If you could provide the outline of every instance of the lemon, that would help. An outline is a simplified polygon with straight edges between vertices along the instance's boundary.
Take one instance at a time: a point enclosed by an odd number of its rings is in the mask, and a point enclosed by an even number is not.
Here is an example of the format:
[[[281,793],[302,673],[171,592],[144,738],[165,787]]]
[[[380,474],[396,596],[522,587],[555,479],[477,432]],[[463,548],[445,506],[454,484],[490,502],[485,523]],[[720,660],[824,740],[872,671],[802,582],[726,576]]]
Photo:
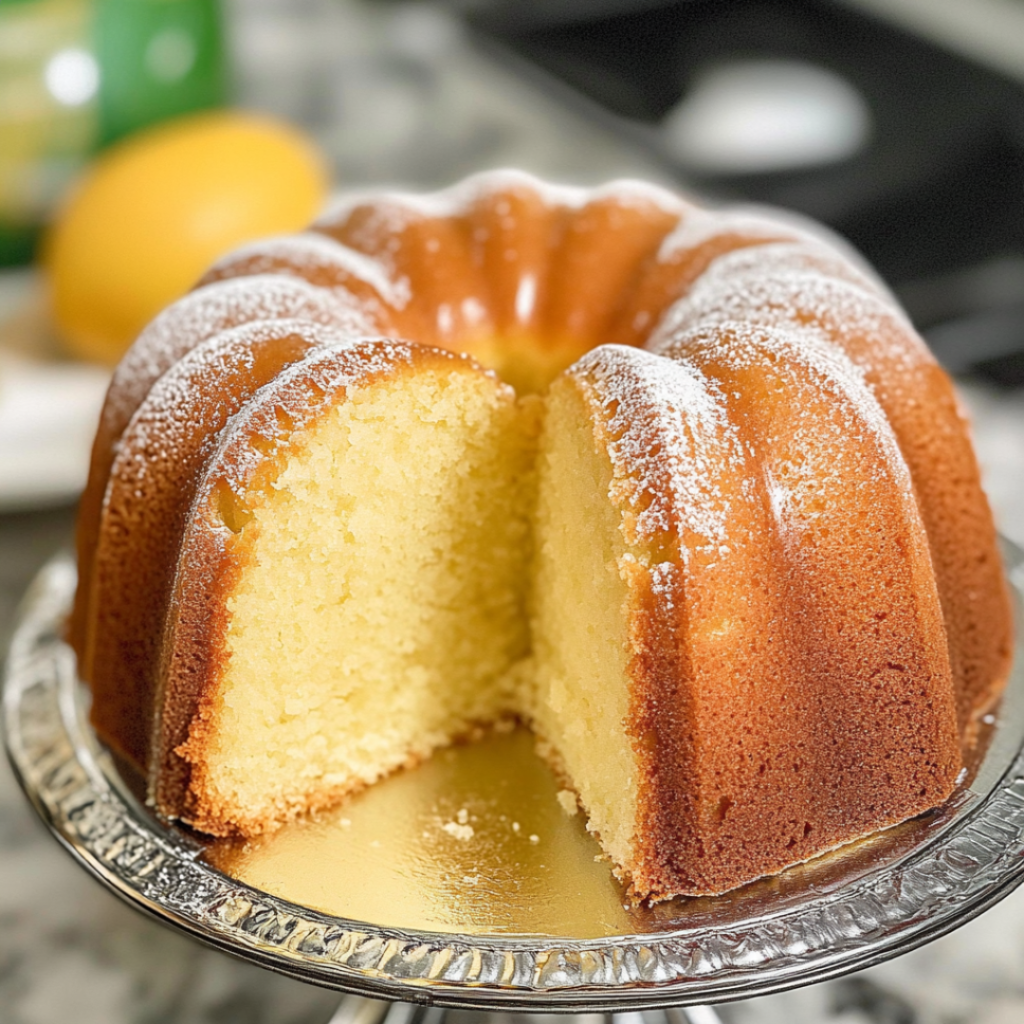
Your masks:
[[[185,117],[139,133],[102,154],[72,192],[44,242],[43,259],[49,275],[55,321],[59,332],[74,355],[114,364],[139,332],[162,308],[188,290],[215,259],[233,247],[265,235],[302,229],[319,212],[328,191],[326,164],[311,143],[295,129],[265,117],[238,112],[224,111]]]

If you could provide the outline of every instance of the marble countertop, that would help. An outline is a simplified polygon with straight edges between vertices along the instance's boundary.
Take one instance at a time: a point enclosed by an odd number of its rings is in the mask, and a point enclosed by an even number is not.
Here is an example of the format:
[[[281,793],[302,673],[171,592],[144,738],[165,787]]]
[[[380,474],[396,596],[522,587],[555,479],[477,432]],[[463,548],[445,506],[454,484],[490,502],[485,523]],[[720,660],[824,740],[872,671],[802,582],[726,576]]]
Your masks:
[[[550,177],[588,182],[629,174],[656,180],[663,175],[612,137],[572,117],[549,99],[471,51],[452,22],[428,8],[389,4],[373,11],[360,4],[312,0],[299,6],[306,20],[299,31],[286,3],[263,0],[242,10],[247,0],[234,0],[229,6],[241,39],[239,76],[249,103],[309,122],[317,120],[344,185],[394,179],[432,187],[486,166],[518,165]],[[132,911],[90,879],[50,837],[36,819],[4,761],[0,765],[0,1024],[327,1024],[339,1003],[337,995],[289,980],[215,952]],[[1024,894],[1022,889],[962,930],[895,961],[840,981],[724,1007],[722,1016],[736,1024],[1018,1024],[1024,1020]],[[1024,546],[1024,392],[998,392],[976,384],[964,384],[988,488],[1002,532]],[[72,508],[0,515],[0,653],[6,649],[18,599],[48,556],[71,542]],[[301,47],[303,38],[330,41],[315,52],[304,50],[300,81],[291,47]],[[422,138],[415,130],[380,129],[403,123],[444,126]],[[319,75],[319,100],[312,112],[308,77]],[[349,114],[323,107],[325,89]],[[423,77],[428,67],[444,67],[444,73]]]

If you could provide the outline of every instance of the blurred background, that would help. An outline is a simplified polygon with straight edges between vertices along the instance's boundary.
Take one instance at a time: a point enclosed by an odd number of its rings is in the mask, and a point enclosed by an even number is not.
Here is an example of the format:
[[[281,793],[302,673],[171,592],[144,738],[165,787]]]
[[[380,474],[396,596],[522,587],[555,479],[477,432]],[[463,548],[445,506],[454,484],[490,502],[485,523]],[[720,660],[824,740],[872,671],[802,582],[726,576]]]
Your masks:
[[[588,184],[624,176],[654,180],[706,199],[786,206],[821,220],[854,242],[888,280],[940,360],[955,374],[972,414],[987,486],[1002,532],[1024,545],[1024,0],[464,0],[448,3],[323,0],[0,0],[0,651],[5,649],[17,600],[42,562],[69,540],[96,418],[112,365],[152,314],[184,292],[217,255],[255,237],[302,228],[334,192],[365,186],[441,187],[479,169],[514,165],[557,180]],[[327,1022],[337,997],[227,959],[141,918],[101,891],[42,833],[4,765],[0,770],[0,1021],[21,1024],[156,1022]],[[1024,1023],[1024,896],[1019,894],[946,940],[853,978],[722,1009],[733,1022],[867,1024]]]

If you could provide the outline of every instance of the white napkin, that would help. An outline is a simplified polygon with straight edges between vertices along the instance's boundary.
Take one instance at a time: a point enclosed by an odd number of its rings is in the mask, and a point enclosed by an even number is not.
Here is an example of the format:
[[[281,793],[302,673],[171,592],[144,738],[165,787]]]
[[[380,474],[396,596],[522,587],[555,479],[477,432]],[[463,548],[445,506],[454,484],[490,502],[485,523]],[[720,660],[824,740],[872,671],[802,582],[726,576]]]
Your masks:
[[[85,484],[92,441],[110,372],[88,364],[34,361],[0,352],[0,512],[62,503],[76,498]]]

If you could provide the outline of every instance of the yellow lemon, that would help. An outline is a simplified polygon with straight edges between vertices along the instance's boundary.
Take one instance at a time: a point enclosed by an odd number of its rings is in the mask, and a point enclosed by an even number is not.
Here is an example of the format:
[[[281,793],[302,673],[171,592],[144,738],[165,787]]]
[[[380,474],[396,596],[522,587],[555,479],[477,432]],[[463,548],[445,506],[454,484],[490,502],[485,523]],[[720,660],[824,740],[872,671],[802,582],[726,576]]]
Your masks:
[[[101,155],[69,197],[44,243],[44,263],[49,271],[55,320],[66,345],[77,355],[107,363],[114,363],[151,318],[191,287],[206,268],[226,250],[264,235],[300,230],[319,212],[327,194],[328,176],[324,160],[309,141],[295,129],[262,116],[226,111],[188,116],[139,133]]]

